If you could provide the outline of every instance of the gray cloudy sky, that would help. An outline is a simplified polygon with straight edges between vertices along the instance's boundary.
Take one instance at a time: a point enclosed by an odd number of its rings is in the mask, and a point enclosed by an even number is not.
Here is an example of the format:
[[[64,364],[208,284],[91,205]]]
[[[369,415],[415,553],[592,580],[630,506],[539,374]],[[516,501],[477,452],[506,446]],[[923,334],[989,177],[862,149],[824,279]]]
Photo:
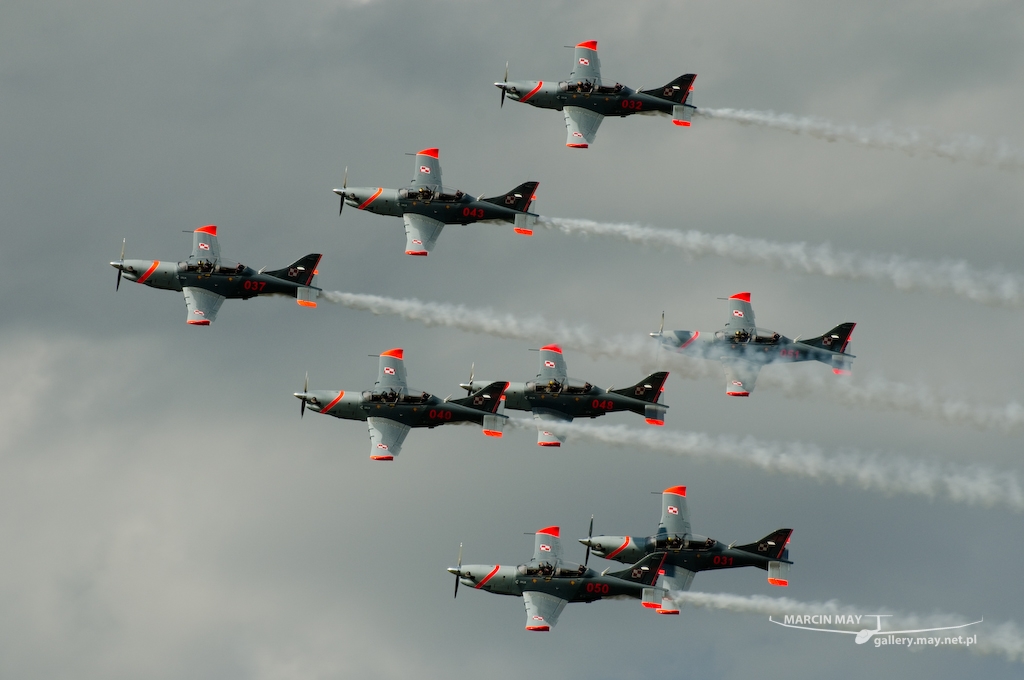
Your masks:
[[[446,184],[492,196],[531,178],[541,182],[536,207],[543,214],[814,243],[928,259],[963,258],[978,268],[1020,272],[1021,173],[877,150],[703,118],[680,130],[661,117],[606,121],[588,152],[568,151],[561,115],[515,104],[499,110],[495,82],[509,60],[511,78],[564,78],[572,56],[561,46],[598,39],[605,78],[648,88],[695,71],[697,105],[772,110],[865,125],[927,126],[942,134],[971,133],[1023,149],[1024,9],[1019,2],[474,2],[6,2],[0,9],[0,199],[3,211],[0,433],[0,676],[15,678],[293,678],[750,677],[1020,677],[1021,664],[958,650],[883,650],[777,628],[761,615],[687,609],[677,618],[652,616],[632,601],[569,606],[552,635],[526,634],[522,601],[467,591],[453,602],[448,567],[464,541],[466,561],[516,563],[529,558],[535,529],[559,523],[569,539],[584,535],[591,512],[598,532],[642,534],[655,528],[660,504],[649,492],[687,484],[695,530],[726,541],[753,540],[780,526],[794,526],[792,586],[780,594],[755,569],[700,575],[695,590],[847,602],[861,614],[885,609],[1023,623],[1021,513],[807,479],[739,465],[575,442],[551,452],[522,430],[491,441],[472,427],[413,432],[396,464],[370,464],[364,426],[316,416],[300,421],[294,393],[308,369],[312,387],[358,389],[372,385],[379,351],[404,346],[412,385],[440,394],[454,392],[474,361],[478,376],[522,380],[536,372],[535,342],[502,340],[324,305],[310,312],[282,299],[228,302],[211,329],[187,328],[181,296],[130,285],[115,295],[111,261],[127,236],[127,256],[177,260],[190,251],[189,229],[215,222],[226,258],[279,267],[310,251],[324,252],[319,283],[328,289],[451,302],[587,325],[609,334],[653,331],[663,309],[672,328],[715,329],[725,318],[721,297],[750,289],[759,323],[792,336],[817,334],[844,320],[857,321],[855,382],[879,376],[980,405],[1002,406],[1024,395],[1021,313],[928,293],[908,293],[629,244],[544,231],[524,239],[505,226],[449,227],[430,258],[406,258],[401,221],[338,208],[332,189],[348,165],[350,184],[400,186],[410,178],[413,151],[438,145]],[[728,399],[720,377],[692,380],[673,375],[667,385],[667,429],[813,443],[830,453],[850,449],[1022,473],[1020,435],[952,426],[887,407],[851,408],[821,389],[787,397],[767,379],[749,400]],[[647,366],[566,352],[571,374],[601,385],[633,383]],[[828,368],[770,367],[763,375],[819,375]],[[621,413],[601,422],[642,426]]]

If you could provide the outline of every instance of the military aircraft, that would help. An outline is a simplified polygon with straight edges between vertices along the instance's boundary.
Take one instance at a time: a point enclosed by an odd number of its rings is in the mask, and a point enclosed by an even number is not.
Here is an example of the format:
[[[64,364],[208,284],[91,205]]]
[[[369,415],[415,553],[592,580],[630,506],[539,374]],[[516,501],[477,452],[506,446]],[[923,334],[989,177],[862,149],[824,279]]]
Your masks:
[[[407,188],[391,189],[379,187],[347,188],[347,169],[342,188],[333,191],[341,197],[339,215],[346,202],[360,210],[403,218],[407,236],[406,255],[427,256],[432,250],[444,226],[451,224],[467,224],[479,222],[505,222],[513,224],[515,233],[532,236],[538,215],[528,212],[540,182],[525,182],[506,194],[489,198],[473,198],[460,190],[444,187],[442,183],[438,148],[427,148],[416,153],[414,177]]]
[[[688,74],[681,76],[661,87],[647,90],[634,90],[621,84],[607,85],[602,82],[596,41],[591,40],[576,44],[572,70],[567,81],[508,81],[508,66],[506,65],[505,80],[494,85],[502,90],[501,101],[503,105],[506,94],[514,100],[541,108],[563,111],[568,136],[566,146],[572,148],[586,148],[593,143],[597,130],[606,116],[620,116],[652,114],[670,115],[674,125],[688,127],[696,107],[688,102],[696,75]]]
[[[389,461],[399,454],[403,443],[410,429],[424,427],[431,428],[446,424],[470,422],[482,425],[484,435],[501,438],[506,415],[496,414],[506,382],[494,382],[463,399],[448,401],[424,392],[409,389],[407,385],[404,352],[401,348],[394,348],[379,354],[379,374],[373,390],[358,392],[331,390],[309,391],[308,376],[303,392],[293,394],[301,400],[300,417],[308,406],[315,411],[344,419],[367,421],[371,442],[371,461]]]
[[[736,546],[731,544],[727,546],[713,539],[692,533],[684,485],[664,489],[662,517],[656,535],[646,537],[614,536],[589,536],[579,542],[587,546],[588,559],[591,551],[599,557],[629,564],[654,554],[666,554],[662,567],[664,588],[668,590],[685,591],[689,589],[696,572],[752,566],[768,571],[768,583],[774,586],[787,586],[790,566],[788,544],[793,530],[786,528],[777,530],[754,543]],[[666,599],[658,610],[658,614],[679,614],[671,600]]]
[[[183,292],[188,312],[187,324],[206,327],[214,320],[225,299],[247,299],[263,295],[281,295],[295,297],[299,306],[316,307],[315,299],[321,290],[313,284],[321,254],[310,254],[282,269],[269,271],[262,269],[258,271],[241,264],[221,259],[216,225],[205,225],[193,231],[193,252],[185,262],[165,262],[154,260],[125,260],[123,244],[120,260],[109,263],[118,271],[115,290],[119,289],[122,275],[132,281],[152,287]]]
[[[551,423],[567,423],[578,417],[595,418],[615,411],[629,411],[644,415],[647,424],[662,426],[667,406],[658,404],[668,372],[655,372],[632,386],[616,390],[599,388],[587,382],[569,379],[561,347],[553,344],[540,348],[540,372],[533,382],[511,383],[505,391],[505,407],[516,410],[532,411],[538,427],[538,445],[558,447],[566,437],[547,430]],[[471,374],[470,382],[459,385],[468,392],[478,389],[482,383],[475,382]]]
[[[790,339],[771,330],[756,327],[750,292],[740,292],[728,298],[731,316],[723,329],[712,333],[696,331],[664,331],[664,316],[660,331],[649,335],[658,339],[663,347],[689,356],[720,360],[726,372],[726,395],[746,398],[752,392],[761,367],[769,363],[815,361],[831,365],[836,375],[850,374],[853,356],[846,352],[855,323],[849,322],[838,325],[823,335],[805,340]]]
[[[606,598],[637,598],[645,608],[657,608],[667,595],[666,591],[655,586],[666,553],[655,553],[644,557],[635,564],[621,571],[598,573],[586,566],[566,561],[561,558],[560,528],[552,525],[536,532],[534,556],[529,562],[516,566],[490,565],[462,565],[460,548],[458,566],[446,569],[456,577],[455,592],[457,597],[459,582],[475,589],[502,595],[522,596],[526,607],[526,631],[549,631],[555,625],[565,605],[571,602],[591,602]]]

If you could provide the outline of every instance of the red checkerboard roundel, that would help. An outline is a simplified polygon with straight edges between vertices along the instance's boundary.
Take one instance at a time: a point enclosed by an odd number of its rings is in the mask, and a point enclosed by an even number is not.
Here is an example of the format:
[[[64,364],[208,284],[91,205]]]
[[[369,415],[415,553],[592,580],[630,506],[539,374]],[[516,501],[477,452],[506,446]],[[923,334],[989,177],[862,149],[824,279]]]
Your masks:
[[[732,384],[735,386],[742,387],[742,383],[738,381],[732,381]]]
[[[549,552],[551,551],[551,547],[549,545],[545,544],[541,544],[538,548],[542,551]]]
[[[673,506],[669,506],[668,505],[667,510],[669,514],[678,515],[679,511],[677,507]]]
[[[556,367],[554,362],[549,360],[545,360],[544,365],[548,368],[552,368]]]
[[[583,57],[579,58],[579,63],[582,65],[589,65],[590,61],[586,58],[581,58]]]
[[[542,621],[544,620],[543,617],[536,615],[535,615],[531,618],[534,620],[538,621]]]
[[[571,134],[575,137],[581,138],[584,136],[579,132],[575,131]]]
[[[430,168],[426,166],[420,166],[420,172],[424,174],[430,174]]]
[[[207,243],[202,242],[198,244],[198,247],[203,250],[210,250],[210,245]]]
[[[384,367],[384,373],[390,375],[395,375],[396,373],[395,369],[389,366],[385,366],[387,367]]]
[[[422,245],[422,241],[419,239],[414,239],[413,238],[412,243],[418,245]]]
[[[377,446],[377,448],[385,450],[388,450],[388,446],[387,445],[382,443],[378,443]]]
[[[744,313],[740,310],[733,310],[733,315],[736,317],[743,317]]]

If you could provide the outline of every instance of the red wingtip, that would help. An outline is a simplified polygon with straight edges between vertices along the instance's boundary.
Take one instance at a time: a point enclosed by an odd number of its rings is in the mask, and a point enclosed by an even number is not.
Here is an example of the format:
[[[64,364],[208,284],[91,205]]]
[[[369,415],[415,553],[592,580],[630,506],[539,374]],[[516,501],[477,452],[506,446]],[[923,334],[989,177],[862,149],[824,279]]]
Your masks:
[[[597,51],[597,40],[590,40],[588,41],[582,42],[576,45],[577,48],[583,48],[592,50]]]
[[[546,625],[541,626],[526,626],[526,630],[536,632],[546,632],[550,631],[550,627]]]
[[[673,119],[673,124],[677,126],[686,127],[691,127],[691,121],[679,120]],[[677,611],[673,613],[679,613]]]
[[[188,325],[206,326],[210,326],[210,320],[187,320]]]
[[[485,436],[499,438],[503,437],[503,432],[499,431],[489,430],[484,429],[483,432]]]
[[[726,392],[727,396],[740,397],[747,397],[749,396],[749,392]]]
[[[853,371],[843,369],[833,368],[833,373],[836,375],[851,375]]]
[[[515,233],[526,236],[532,236],[534,232],[530,229],[520,228],[517,227],[513,229]]]
[[[377,456],[375,455],[370,457],[371,460],[378,461],[391,461],[395,458],[391,455]]]
[[[645,420],[647,424],[654,426],[664,426],[665,422],[662,420],[651,418],[646,418]]]
[[[217,229],[216,225],[207,225],[201,227],[194,230],[196,232],[200,232],[209,234],[213,236],[217,236]]]
[[[588,148],[589,145],[585,143],[567,143],[566,146],[570,148]]]
[[[550,526],[537,531],[536,533],[539,534],[549,535],[559,539],[560,533],[560,526]]]
[[[675,486],[664,490],[662,494],[672,494],[677,495],[682,497],[686,497],[686,486]]]
[[[554,344],[551,344],[540,348],[543,351],[550,351],[562,354],[562,350],[560,346]]]
[[[304,300],[297,300],[297,304],[304,307],[308,307],[313,308],[317,307],[317,303],[312,301]]]
[[[560,442],[555,441],[557,442],[538,442],[538,446],[549,447],[560,447]]]
[[[668,615],[679,615],[681,611],[677,610],[661,609],[657,609],[656,612],[657,614]]]
[[[406,250],[405,254],[413,256],[428,256],[428,252],[426,251],[418,251]]]
[[[642,606],[646,608],[653,609],[661,609],[661,603],[649,602],[641,602]]]
[[[418,152],[417,155],[423,155],[431,157],[437,159],[439,158],[439,148],[427,148],[429,149],[424,149]]]
[[[773,578],[767,578],[770,585],[784,587],[788,586],[788,580]]]
[[[396,358],[400,360],[404,360],[404,350],[401,348],[394,348],[383,352],[380,356],[382,357],[387,356]]]
[[[730,299],[734,299],[742,301],[749,303],[751,302],[751,296],[750,292],[741,292],[731,296]]]

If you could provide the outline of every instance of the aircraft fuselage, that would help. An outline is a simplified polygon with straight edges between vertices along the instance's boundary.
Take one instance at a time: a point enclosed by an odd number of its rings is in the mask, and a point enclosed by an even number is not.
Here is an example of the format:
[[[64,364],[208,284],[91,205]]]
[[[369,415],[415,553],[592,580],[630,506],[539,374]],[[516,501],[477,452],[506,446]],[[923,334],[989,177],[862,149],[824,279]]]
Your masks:
[[[346,203],[359,209],[378,214],[399,217],[409,213],[418,214],[446,224],[468,224],[477,222],[496,221],[515,223],[517,215],[531,214],[472,197],[460,191],[450,193],[420,192],[414,189],[393,189],[378,187],[350,187],[345,189]]]

